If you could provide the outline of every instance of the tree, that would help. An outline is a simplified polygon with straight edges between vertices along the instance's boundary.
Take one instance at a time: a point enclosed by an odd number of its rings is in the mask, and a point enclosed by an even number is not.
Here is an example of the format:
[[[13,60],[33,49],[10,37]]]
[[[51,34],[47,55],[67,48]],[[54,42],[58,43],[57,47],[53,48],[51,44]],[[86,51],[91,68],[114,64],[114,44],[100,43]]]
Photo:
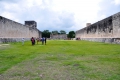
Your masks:
[[[60,30],[60,34],[65,34],[67,33],[63,30]]]
[[[53,33],[51,34],[55,34],[53,35],[57,34],[61,34],[56,30],[51,32]]]
[[[42,33],[42,37],[45,37],[50,38],[51,31],[50,33],[49,30],[44,30]]]
[[[68,38],[75,38],[75,32],[74,31],[70,31],[68,35]]]

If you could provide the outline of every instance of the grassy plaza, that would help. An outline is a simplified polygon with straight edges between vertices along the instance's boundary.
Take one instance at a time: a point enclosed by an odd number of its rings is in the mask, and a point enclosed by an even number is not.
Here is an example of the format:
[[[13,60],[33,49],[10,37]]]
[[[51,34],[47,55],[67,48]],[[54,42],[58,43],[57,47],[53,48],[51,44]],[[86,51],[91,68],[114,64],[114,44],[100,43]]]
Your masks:
[[[120,45],[116,44],[112,44],[95,42],[84,41],[66,40],[49,40],[48,42],[47,40],[47,45],[42,45],[40,41],[39,44],[32,46],[30,41],[25,42],[25,43],[22,47],[22,43],[20,42],[13,43],[7,44],[0,44],[0,80],[120,80]]]

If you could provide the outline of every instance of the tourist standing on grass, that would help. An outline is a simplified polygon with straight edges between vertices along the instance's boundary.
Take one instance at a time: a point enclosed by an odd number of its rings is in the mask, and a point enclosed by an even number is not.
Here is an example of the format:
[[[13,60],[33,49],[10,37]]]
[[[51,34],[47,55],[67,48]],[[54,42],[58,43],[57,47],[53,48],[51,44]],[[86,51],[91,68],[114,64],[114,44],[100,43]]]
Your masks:
[[[40,40],[39,39],[39,38],[35,39],[37,40],[37,45]]]
[[[42,46],[44,43],[44,36],[42,39]]]
[[[36,39],[34,37],[34,46],[36,43]]]
[[[44,42],[45,40],[45,46],[46,44],[46,36],[45,38]]]
[[[24,41],[25,41],[23,37],[22,39],[22,45],[24,45]]]
[[[32,36],[31,41],[32,45],[36,44],[35,43],[35,40]]]

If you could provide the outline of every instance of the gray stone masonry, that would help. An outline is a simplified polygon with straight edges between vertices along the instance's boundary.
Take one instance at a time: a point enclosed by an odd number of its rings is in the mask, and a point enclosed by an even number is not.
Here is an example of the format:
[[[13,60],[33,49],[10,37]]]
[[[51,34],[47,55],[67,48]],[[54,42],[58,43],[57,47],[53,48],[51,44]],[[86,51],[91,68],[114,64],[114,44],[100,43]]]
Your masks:
[[[102,42],[110,42],[110,44],[112,40],[112,43],[118,43],[119,45],[120,33],[120,12],[118,13],[117,13],[102,20],[88,26],[84,28],[77,31],[76,32],[76,38],[79,38],[83,40],[95,41]]]
[[[0,43],[4,43],[15,42],[22,42],[22,38],[0,38]],[[25,42],[26,41],[30,40],[30,38],[25,38]]]
[[[115,44],[120,44],[120,38],[81,38],[81,40],[85,40],[89,41],[98,42],[108,43]]]
[[[63,40],[67,39],[67,34],[54,34],[56,35],[52,34],[50,36],[51,39],[65,39]]]
[[[0,16],[0,43],[16,41],[14,42],[19,41],[21,41],[19,40],[23,38],[28,39],[32,37],[36,37],[35,38],[41,37],[42,34],[41,31],[40,31],[35,27],[37,27],[37,23],[34,21],[25,21],[25,25],[22,24],[11,20],[4,17]]]

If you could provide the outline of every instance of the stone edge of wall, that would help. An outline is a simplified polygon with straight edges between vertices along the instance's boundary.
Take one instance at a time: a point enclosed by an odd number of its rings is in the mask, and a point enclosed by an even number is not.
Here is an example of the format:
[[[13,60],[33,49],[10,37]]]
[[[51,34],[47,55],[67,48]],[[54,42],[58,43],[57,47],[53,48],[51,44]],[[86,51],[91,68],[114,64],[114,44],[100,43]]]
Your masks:
[[[0,38],[0,43],[4,43],[15,42],[22,42],[22,38]],[[25,42],[26,41],[30,40],[30,38],[24,38]]]
[[[120,44],[120,38],[81,38],[81,40],[91,41],[96,42],[111,43],[114,44]]]

